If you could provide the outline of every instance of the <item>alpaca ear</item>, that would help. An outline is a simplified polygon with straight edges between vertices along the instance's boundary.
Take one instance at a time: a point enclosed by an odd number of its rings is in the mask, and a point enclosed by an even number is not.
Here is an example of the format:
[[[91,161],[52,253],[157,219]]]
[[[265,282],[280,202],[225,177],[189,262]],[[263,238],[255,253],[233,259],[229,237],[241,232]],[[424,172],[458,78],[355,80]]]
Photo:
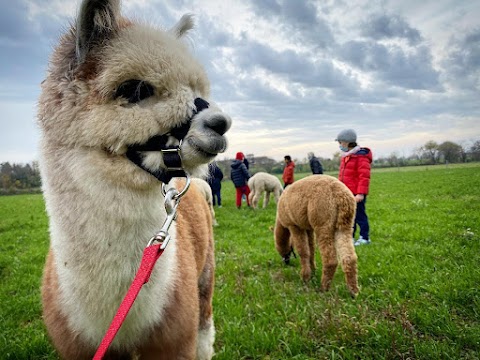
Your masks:
[[[183,35],[194,27],[193,15],[191,14],[186,14],[182,16],[182,17],[174,27],[169,30],[170,34],[171,33],[178,38],[182,37]]]
[[[76,54],[78,63],[81,64],[85,59],[90,50],[94,47],[100,44],[106,39],[111,38],[118,31],[119,27],[118,21],[120,17],[120,0],[84,0],[81,5],[80,12],[76,22]]]

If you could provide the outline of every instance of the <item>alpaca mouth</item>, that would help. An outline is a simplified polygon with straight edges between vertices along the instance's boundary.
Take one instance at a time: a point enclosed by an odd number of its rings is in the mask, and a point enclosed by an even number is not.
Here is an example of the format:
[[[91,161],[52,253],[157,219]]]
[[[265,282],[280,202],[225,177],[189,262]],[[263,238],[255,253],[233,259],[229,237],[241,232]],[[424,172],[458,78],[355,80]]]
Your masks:
[[[178,147],[181,142],[187,135],[191,127],[193,118],[199,113],[209,107],[209,103],[201,98],[196,98],[194,101],[195,107],[192,114],[180,125],[172,128],[167,132],[163,134],[158,134],[151,137],[143,143],[135,143],[127,146],[128,152],[135,151],[135,152],[142,151],[160,151],[173,148]]]
[[[289,265],[292,254],[296,259],[297,256],[294,250],[293,246],[291,246],[289,253],[287,253],[284,257],[283,255],[283,260],[286,265]]]
[[[207,158],[211,158],[215,157],[219,153],[224,152],[227,146],[226,141],[222,136],[217,136],[212,140],[211,138],[209,143],[206,143],[198,138],[190,137],[186,140],[191,147],[198,153],[203,156]]]
[[[144,142],[139,144],[137,143],[128,145],[129,151],[159,151],[175,147],[185,138],[191,126],[193,116],[192,116],[178,126],[173,127],[167,132],[162,134],[158,134],[151,137]]]

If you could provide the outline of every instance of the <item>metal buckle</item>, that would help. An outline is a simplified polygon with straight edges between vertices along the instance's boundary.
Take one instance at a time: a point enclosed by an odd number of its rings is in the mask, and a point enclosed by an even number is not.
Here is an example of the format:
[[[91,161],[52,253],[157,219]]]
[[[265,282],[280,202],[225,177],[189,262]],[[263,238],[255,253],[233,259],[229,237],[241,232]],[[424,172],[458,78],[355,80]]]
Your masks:
[[[175,148],[164,149],[160,149],[160,151],[164,160],[164,165],[166,169],[166,171],[180,171],[184,170],[182,166],[182,159],[180,151],[180,148],[182,144],[183,140],[180,140],[178,146]],[[178,156],[180,166],[176,166],[170,167],[165,163],[166,154],[168,156],[174,155]]]
[[[181,192],[172,187],[168,189],[166,185],[162,183],[162,192],[165,198],[165,207],[167,216],[163,225],[159,232],[152,237],[147,244],[147,247],[153,245],[157,243],[161,244],[160,249],[163,250],[166,248],[171,237],[168,231],[171,225],[177,216],[177,208],[179,204],[181,198],[187,191],[190,185],[191,181],[189,174],[186,174],[186,182],[184,187]]]

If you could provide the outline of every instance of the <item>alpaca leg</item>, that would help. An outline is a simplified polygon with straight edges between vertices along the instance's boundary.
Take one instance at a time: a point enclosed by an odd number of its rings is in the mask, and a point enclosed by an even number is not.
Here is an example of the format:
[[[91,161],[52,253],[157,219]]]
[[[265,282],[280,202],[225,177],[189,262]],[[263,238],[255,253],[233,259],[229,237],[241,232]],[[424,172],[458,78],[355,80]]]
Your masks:
[[[270,192],[266,191],[265,194],[263,204],[263,208],[266,208],[268,205],[270,197]]]
[[[213,208],[213,205],[211,209],[211,210],[213,222],[212,222],[214,226],[218,226],[218,221],[217,223],[215,212]]]
[[[313,272],[314,271],[315,271],[317,267],[316,268],[315,255],[315,236],[313,231],[309,230],[307,230],[308,243],[310,252],[310,266]]]
[[[334,275],[338,264],[336,248],[335,249],[334,236],[328,230],[324,229],[316,229],[315,233],[320,251],[322,259],[322,274],[321,287],[322,291],[328,291],[329,288]]]
[[[275,203],[278,204],[279,199],[281,194],[280,190],[275,190],[273,194],[274,194]]]
[[[304,281],[308,281],[311,277],[311,267],[310,250],[306,231],[296,226],[293,226],[289,228],[291,235],[294,248],[296,249],[299,255],[301,263],[301,276]]]
[[[345,280],[350,293],[353,298],[359,293],[357,274],[357,257],[354,246],[351,240],[351,232],[349,228],[348,230],[343,232],[337,231],[336,236],[335,234],[337,251],[341,262],[341,266],[345,275]]]
[[[259,199],[261,195],[261,193],[257,191],[257,193],[256,191],[253,197],[253,201],[252,205],[254,209],[258,208],[258,205]]]
[[[214,354],[214,349],[213,347],[215,335],[215,330],[212,313],[213,313],[212,305],[212,301],[214,289],[214,255],[212,242],[210,244],[205,266],[199,280],[200,317],[199,320],[199,332],[197,346],[197,360],[210,360]]]
[[[252,207],[255,208],[255,204],[254,203],[253,198],[255,194],[255,190],[252,188],[251,187],[251,191],[249,195],[248,194],[249,203],[252,204]]]
[[[210,210],[210,211],[212,218],[212,223],[214,226],[218,226],[218,223],[217,223],[214,209],[213,204],[214,203],[210,202],[208,203]]]

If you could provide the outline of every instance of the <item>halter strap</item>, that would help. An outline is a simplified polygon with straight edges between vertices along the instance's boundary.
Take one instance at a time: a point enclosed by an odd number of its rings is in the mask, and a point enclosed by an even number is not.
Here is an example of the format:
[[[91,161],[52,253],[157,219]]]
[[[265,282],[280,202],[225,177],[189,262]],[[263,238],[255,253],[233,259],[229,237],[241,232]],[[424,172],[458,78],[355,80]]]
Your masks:
[[[170,132],[162,135],[158,135],[151,138],[145,143],[141,144],[134,144],[129,146],[126,153],[127,158],[136,165],[156,178],[163,183],[168,183],[174,177],[186,177],[180,154],[180,147],[183,140],[190,129],[193,117],[203,110],[209,108],[209,103],[201,98],[196,98],[194,101],[195,108],[191,116],[180,126],[172,128]],[[161,151],[165,168],[153,171],[144,166],[141,153],[139,153],[145,151]],[[177,146],[168,146],[166,145],[171,135],[181,142]]]

